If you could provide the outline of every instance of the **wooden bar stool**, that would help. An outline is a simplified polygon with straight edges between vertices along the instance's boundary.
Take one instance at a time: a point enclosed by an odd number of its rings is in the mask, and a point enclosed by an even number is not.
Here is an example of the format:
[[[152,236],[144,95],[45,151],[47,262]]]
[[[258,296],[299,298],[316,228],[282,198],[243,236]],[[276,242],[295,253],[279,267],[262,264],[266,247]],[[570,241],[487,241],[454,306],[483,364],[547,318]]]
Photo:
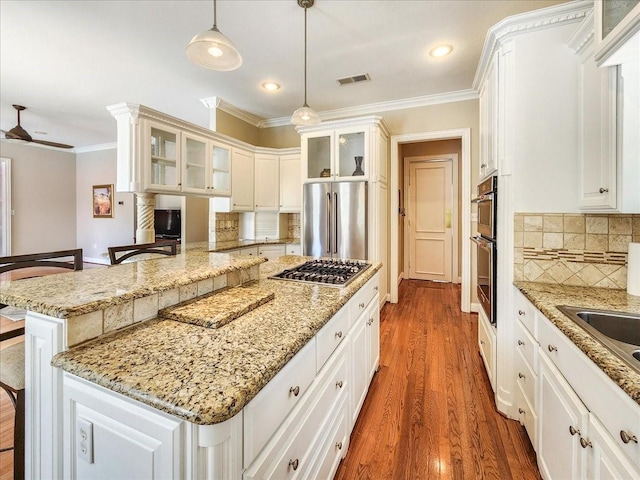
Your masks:
[[[136,255],[147,254],[158,254],[170,256],[175,256],[177,252],[177,240],[159,240],[153,243],[141,244],[136,244],[120,246],[108,247],[109,256],[111,265],[119,264],[128,259]],[[125,252],[120,256],[116,255],[121,252]]]
[[[13,456],[14,480],[24,480],[25,462],[25,345],[23,340],[0,350],[0,386],[8,395],[15,408],[13,446],[0,450],[5,451],[13,449]],[[25,255],[0,257],[0,274],[20,269],[33,268],[29,278],[56,273],[60,273],[60,269],[83,270],[82,249],[60,251]],[[25,331],[24,326],[9,331],[0,333],[0,343],[24,335]],[[6,306],[0,303],[0,309]],[[72,256],[72,261],[67,259]]]

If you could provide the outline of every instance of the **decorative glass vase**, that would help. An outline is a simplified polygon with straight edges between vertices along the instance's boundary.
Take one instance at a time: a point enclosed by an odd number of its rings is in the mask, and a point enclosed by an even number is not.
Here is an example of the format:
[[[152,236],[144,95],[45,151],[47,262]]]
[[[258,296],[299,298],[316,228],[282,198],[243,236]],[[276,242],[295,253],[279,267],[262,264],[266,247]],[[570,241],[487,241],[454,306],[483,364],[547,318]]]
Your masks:
[[[360,176],[364,175],[364,172],[362,168],[363,156],[355,156],[354,158],[355,160],[356,168],[352,175],[353,176]]]

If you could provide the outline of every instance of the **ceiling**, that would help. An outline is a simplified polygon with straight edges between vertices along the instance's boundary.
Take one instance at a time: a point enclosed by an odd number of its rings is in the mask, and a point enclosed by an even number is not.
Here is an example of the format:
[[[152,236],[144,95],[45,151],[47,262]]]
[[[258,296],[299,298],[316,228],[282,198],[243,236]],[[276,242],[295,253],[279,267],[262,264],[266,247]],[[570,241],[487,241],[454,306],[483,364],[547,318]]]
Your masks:
[[[190,62],[183,51],[192,36],[212,27],[212,1],[1,1],[0,6],[0,128],[8,130],[17,124],[12,104],[21,104],[29,108],[22,115],[22,126],[36,138],[83,147],[115,141],[116,123],[104,106],[122,102],[140,103],[207,128],[210,114],[200,100],[214,96],[261,119],[285,119],[303,103],[303,49],[304,13],[295,0],[219,0],[217,8],[217,27],[236,44],[244,59],[242,67],[229,73],[207,70]],[[308,104],[320,112],[470,89],[488,28],[507,16],[564,2],[556,0],[438,0],[419,1],[318,0],[308,12]],[[342,86],[335,81],[339,78],[368,72],[372,81]],[[454,53],[438,59],[429,56],[430,49],[441,43],[452,44]],[[279,83],[282,89],[270,94],[259,85],[268,79]]]

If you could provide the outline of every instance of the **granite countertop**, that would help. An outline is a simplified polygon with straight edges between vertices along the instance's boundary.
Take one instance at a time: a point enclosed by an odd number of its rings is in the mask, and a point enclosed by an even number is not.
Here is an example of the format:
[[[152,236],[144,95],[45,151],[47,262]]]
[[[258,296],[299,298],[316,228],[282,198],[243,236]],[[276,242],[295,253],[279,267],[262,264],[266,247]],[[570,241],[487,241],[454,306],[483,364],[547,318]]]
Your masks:
[[[121,304],[131,300],[221,275],[260,264],[267,259],[248,257],[235,257],[228,254],[208,252],[203,246],[195,245],[175,256],[165,257],[115,265],[104,268],[75,271],[27,279],[0,282],[0,302],[5,304],[58,318],[66,318],[96,311],[106,307]]]
[[[209,242],[209,251],[216,252],[222,252],[229,250],[246,247],[263,245],[280,244],[284,245],[287,244],[294,244],[299,245],[301,241],[298,239],[291,238],[277,239],[268,239],[250,239],[230,241],[214,242]]]
[[[270,261],[260,266],[260,279],[252,285],[262,290],[275,292],[273,299],[223,326],[214,329],[172,320],[155,319],[108,335],[56,355],[52,361],[52,365],[97,384],[195,424],[213,424],[225,421],[238,413],[379,269],[381,264],[374,264],[346,287],[339,288],[270,279],[268,276],[306,261],[305,257],[285,256],[276,261]]]
[[[555,305],[565,305],[640,314],[640,297],[629,295],[623,290],[589,287],[584,287],[517,281],[514,285],[559,329],[636,402],[640,405],[640,374],[629,366],[600,342],[557,309]]]

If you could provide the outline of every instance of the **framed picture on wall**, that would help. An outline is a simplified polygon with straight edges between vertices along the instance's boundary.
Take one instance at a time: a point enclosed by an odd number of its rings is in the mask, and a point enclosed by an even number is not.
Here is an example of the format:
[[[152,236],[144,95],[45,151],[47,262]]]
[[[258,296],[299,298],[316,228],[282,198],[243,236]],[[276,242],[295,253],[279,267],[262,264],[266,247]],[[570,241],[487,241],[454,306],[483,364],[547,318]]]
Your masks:
[[[110,185],[95,185],[92,187],[93,199],[92,206],[93,204],[93,218],[113,218],[113,184]]]

